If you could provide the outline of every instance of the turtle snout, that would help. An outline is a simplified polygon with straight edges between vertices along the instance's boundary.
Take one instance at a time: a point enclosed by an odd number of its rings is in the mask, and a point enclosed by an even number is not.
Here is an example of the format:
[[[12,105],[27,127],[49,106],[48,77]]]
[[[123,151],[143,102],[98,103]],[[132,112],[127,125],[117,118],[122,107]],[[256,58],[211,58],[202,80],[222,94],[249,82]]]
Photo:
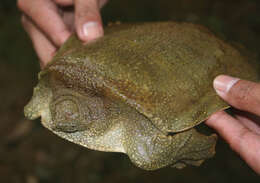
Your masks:
[[[24,108],[24,114],[27,119],[33,120],[39,117],[40,115],[37,111],[37,107],[33,105],[33,101],[31,100]]]
[[[38,85],[34,88],[32,97],[28,104],[24,107],[24,113],[25,117],[31,120],[33,120],[41,116],[41,115],[45,115],[48,114],[47,110],[48,112],[49,105],[52,95],[51,89],[49,87],[48,88],[45,80],[41,80]]]

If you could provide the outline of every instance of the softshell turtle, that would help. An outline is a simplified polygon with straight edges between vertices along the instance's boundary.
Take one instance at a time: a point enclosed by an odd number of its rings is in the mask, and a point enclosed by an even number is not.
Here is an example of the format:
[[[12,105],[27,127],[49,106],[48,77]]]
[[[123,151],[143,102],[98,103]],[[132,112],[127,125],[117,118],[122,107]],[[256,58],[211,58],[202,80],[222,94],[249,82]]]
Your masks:
[[[212,113],[230,107],[216,95],[212,86],[213,79],[220,74],[227,74],[245,79],[256,80],[257,76],[256,68],[248,62],[248,58],[236,49],[219,39],[202,26],[186,23],[164,22],[156,23],[128,24],[115,25],[106,28],[104,37],[85,45],[83,45],[74,35],[63,45],[54,58],[39,74],[39,84],[34,88],[33,97],[25,109],[25,114],[30,120],[41,116],[42,124],[59,136],[88,148],[103,151],[121,152],[126,153],[134,164],[146,170],[153,170],[170,165],[174,167],[181,168],[188,164],[199,166],[204,160],[213,156],[215,152],[215,146],[217,138],[215,134],[209,136],[199,133],[194,127],[204,121]]]

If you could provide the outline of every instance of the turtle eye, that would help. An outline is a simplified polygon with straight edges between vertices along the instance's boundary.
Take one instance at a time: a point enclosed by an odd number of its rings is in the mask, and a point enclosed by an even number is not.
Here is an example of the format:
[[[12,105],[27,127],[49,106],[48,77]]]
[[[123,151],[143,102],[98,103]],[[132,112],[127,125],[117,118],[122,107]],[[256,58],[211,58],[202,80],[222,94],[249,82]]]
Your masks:
[[[72,96],[62,96],[55,100],[53,101],[51,106],[51,110],[53,123],[53,130],[57,131],[61,131],[70,133],[78,131],[82,131],[84,129],[82,123],[83,122],[82,118],[82,114],[80,109],[80,105],[76,98]]]
[[[80,117],[80,113],[77,105],[74,101],[70,100],[63,100],[58,102],[57,102],[55,106],[55,118],[60,120],[63,121],[72,120],[76,120]]]

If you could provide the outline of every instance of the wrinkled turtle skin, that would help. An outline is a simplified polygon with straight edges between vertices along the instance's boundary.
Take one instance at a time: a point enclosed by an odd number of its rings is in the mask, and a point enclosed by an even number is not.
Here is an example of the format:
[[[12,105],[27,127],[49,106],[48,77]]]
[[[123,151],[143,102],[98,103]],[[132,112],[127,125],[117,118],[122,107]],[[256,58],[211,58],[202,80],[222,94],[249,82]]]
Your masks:
[[[103,151],[121,152],[126,153],[134,164],[143,169],[152,170],[167,166],[181,168],[188,164],[199,166],[206,159],[212,157],[215,153],[216,135],[207,136],[197,132],[194,127],[207,119],[210,114],[230,107],[216,95],[212,86],[213,79],[220,74],[227,74],[250,80],[257,80],[257,68],[248,62],[248,58],[236,49],[217,38],[202,26],[185,23],[163,22],[160,23],[126,24],[116,25],[106,28],[104,37],[83,46],[74,35],[64,44],[55,57],[45,69],[39,73],[39,84],[34,88],[33,97],[25,109],[25,115],[30,119],[41,117],[43,125],[61,137],[91,149]]]

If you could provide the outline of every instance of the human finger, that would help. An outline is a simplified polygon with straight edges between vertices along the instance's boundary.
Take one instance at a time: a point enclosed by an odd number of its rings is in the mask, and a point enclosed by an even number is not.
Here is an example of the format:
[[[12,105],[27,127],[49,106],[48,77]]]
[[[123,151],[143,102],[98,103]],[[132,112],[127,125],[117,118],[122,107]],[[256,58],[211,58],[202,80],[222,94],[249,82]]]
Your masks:
[[[237,119],[246,127],[253,132],[259,135],[260,135],[260,128],[259,124],[254,121],[251,120],[244,116],[236,116],[236,120]]]
[[[30,17],[40,30],[57,46],[61,46],[70,35],[70,33],[67,28],[58,12],[58,8],[54,2],[50,0],[36,0],[38,1],[32,0],[18,0],[18,7],[29,17]]]
[[[260,117],[248,112],[242,111],[235,109],[232,110],[235,115],[234,115],[237,120],[250,130],[255,133],[259,135],[260,135]]]
[[[67,11],[69,10],[63,12],[63,20],[65,24],[70,32],[75,32],[75,28],[74,24],[75,26],[74,19],[74,12],[73,10]]]
[[[220,135],[225,139],[233,150],[240,154],[240,155],[259,175],[260,173],[260,136],[256,134],[251,132],[249,129],[244,126],[237,120],[223,111],[220,111],[210,116],[208,120],[206,120],[206,124],[217,130]]]
[[[219,96],[220,96],[231,105],[236,108],[242,110],[247,111],[253,113],[257,115],[260,115],[260,84],[249,81],[239,79],[224,75],[219,75],[221,76],[216,77],[214,81],[214,87]]]
[[[86,42],[97,38],[102,36],[103,34],[103,30],[101,17],[100,15],[98,1],[96,0],[75,0],[75,25],[78,36],[82,41]]]
[[[31,39],[35,50],[40,60],[40,63],[42,69],[52,58],[56,51],[56,48],[46,37],[30,20],[30,19],[23,15],[22,18],[22,23],[24,28],[29,35]]]

